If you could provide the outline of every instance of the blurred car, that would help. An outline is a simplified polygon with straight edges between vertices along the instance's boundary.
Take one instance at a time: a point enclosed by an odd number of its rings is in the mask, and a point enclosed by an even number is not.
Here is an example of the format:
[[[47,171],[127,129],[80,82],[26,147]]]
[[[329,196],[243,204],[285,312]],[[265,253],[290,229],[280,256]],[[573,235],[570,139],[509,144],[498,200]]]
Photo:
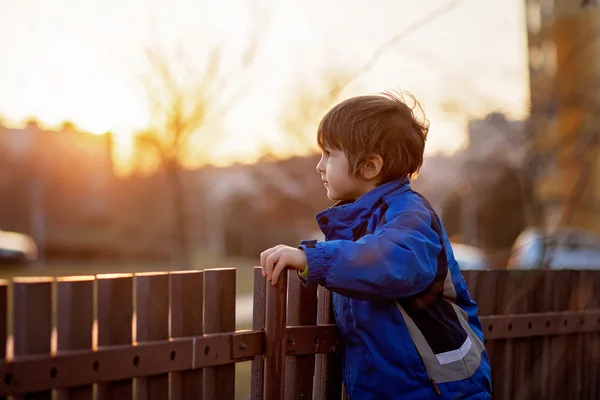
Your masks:
[[[508,269],[537,269],[541,268],[556,269],[600,269],[600,237],[592,232],[574,228],[566,228],[549,233],[539,229],[528,228],[519,235],[512,246],[510,258],[508,264]]]
[[[457,243],[451,243],[452,248],[455,260],[456,260],[461,270],[482,270],[491,269],[486,259],[484,251],[478,247]]]
[[[0,230],[0,262],[6,264],[18,263],[19,264],[32,262],[36,260],[38,256],[38,247],[32,238],[25,234],[14,232]]]

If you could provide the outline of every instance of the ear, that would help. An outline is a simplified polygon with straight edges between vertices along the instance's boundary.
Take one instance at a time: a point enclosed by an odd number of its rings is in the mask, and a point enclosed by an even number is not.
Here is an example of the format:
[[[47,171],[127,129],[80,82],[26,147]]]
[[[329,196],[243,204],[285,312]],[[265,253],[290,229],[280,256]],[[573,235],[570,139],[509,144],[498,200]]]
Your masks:
[[[374,154],[367,157],[363,164],[361,168],[362,176],[365,180],[371,180],[377,178],[381,172],[383,167],[383,158],[378,154]]]

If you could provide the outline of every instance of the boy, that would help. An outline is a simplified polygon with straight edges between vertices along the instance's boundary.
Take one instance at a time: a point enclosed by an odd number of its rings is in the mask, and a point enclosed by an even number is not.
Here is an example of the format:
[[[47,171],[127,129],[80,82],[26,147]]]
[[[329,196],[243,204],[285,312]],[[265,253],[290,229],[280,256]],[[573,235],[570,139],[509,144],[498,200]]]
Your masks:
[[[307,284],[321,284],[333,292],[333,307],[343,346],[343,380],[350,399],[491,399],[490,367],[475,303],[471,300],[440,219],[426,199],[411,189],[409,181],[421,168],[428,129],[427,121],[420,121],[400,97],[387,93],[381,95],[350,98],[331,109],[321,122],[318,131],[318,142],[323,155],[317,166],[330,199],[338,201],[335,205],[317,215],[317,221],[326,238],[324,242],[309,241],[296,248],[280,245],[261,253],[262,273],[274,284],[286,268],[297,270]]]

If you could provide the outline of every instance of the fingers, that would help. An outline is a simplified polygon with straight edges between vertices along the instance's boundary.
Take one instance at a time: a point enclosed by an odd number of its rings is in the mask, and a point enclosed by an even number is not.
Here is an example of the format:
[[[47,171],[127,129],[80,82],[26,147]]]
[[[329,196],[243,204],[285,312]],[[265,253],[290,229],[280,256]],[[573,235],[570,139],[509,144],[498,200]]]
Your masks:
[[[261,253],[260,257],[261,259],[261,269],[262,275],[267,277],[267,280],[271,280],[273,285],[277,284],[280,274],[292,263],[291,253],[285,250],[290,248],[284,245],[278,245],[278,246],[268,249]]]
[[[261,269],[263,277],[268,275],[267,266],[267,261],[268,257],[278,250],[282,247],[284,247],[283,245],[279,245],[272,248],[266,250],[262,252],[260,256],[261,264]]]
[[[285,273],[287,270],[288,263],[285,257],[280,257],[278,261],[278,262],[275,263],[271,276],[271,281],[273,285],[276,285],[281,274],[281,273]]]
[[[277,283],[277,279],[274,279],[273,272],[275,271],[275,267],[279,264],[285,266],[285,258],[282,249],[277,249],[267,257],[266,267],[267,273],[267,279],[273,282],[273,284]]]

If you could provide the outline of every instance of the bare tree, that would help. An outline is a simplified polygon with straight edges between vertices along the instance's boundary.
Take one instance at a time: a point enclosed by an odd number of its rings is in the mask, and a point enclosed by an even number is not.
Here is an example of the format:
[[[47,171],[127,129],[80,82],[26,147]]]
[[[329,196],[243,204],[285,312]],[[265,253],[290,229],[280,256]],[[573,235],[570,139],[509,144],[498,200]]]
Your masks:
[[[239,64],[233,69],[223,61],[223,47],[216,46],[209,51],[206,63],[201,70],[190,70],[190,65],[186,63],[183,56],[170,57],[165,53],[154,48],[146,48],[146,55],[150,69],[148,75],[143,77],[143,84],[149,104],[152,122],[148,129],[136,135],[136,163],[143,168],[161,171],[165,176],[172,201],[174,258],[179,268],[186,268],[190,266],[191,250],[189,240],[189,224],[187,198],[184,176],[184,172],[191,159],[197,159],[206,155],[206,151],[216,144],[219,139],[219,132],[209,129],[217,127],[230,109],[247,89],[247,83],[244,78],[257,59],[259,38],[267,27],[266,21],[262,18],[250,16],[251,20],[258,25],[248,36],[248,43],[239,58]],[[252,2],[251,11],[257,10]]]
[[[337,70],[326,71],[317,87],[308,86],[303,82],[298,82],[295,88],[283,108],[283,112],[279,119],[279,124],[283,131],[294,144],[301,147],[306,146],[315,142],[316,129],[320,120],[328,110],[337,101],[338,101],[348,79],[349,74],[343,71]]]

